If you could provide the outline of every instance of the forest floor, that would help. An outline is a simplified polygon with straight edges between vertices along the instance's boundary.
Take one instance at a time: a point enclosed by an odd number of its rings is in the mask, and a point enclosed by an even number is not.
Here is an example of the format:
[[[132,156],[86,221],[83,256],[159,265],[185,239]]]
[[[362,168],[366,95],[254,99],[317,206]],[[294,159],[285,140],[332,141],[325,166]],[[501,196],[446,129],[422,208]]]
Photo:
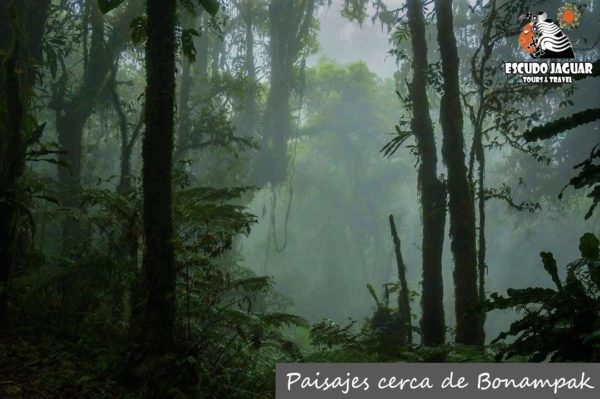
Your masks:
[[[78,345],[67,342],[62,342],[45,338],[23,339],[8,336],[2,339],[0,343],[0,399],[41,399],[100,398],[122,398],[127,396],[117,394],[118,387],[109,373],[102,373],[97,360],[78,352]]]

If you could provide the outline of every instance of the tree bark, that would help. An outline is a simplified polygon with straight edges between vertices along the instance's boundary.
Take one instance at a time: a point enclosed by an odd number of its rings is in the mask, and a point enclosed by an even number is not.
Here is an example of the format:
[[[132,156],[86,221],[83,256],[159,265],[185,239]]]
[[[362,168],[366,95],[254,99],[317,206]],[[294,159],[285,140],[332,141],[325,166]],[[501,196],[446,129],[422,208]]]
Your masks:
[[[256,184],[261,185],[267,183],[279,185],[286,179],[288,166],[287,143],[290,137],[292,129],[291,121],[290,98],[292,94],[294,78],[294,67],[311,26],[315,7],[315,0],[308,0],[304,2],[292,2],[285,0],[274,0],[269,4],[270,38],[269,52],[271,71],[270,88],[263,120],[263,137],[258,161],[254,168],[254,179]]]
[[[117,192],[123,196],[127,196],[131,191],[131,180],[132,176],[131,167],[131,158],[134,146],[139,137],[143,122],[143,112],[140,116],[133,130],[130,134],[127,116],[117,89],[116,79],[117,67],[115,67],[111,75],[110,90],[115,111],[117,114],[117,120],[119,128],[120,138],[121,143],[120,154],[119,182],[117,186]]]
[[[254,1],[247,1],[242,5],[243,19],[246,28],[245,37],[245,51],[244,66],[247,82],[250,88],[246,93],[243,103],[243,111],[239,122],[238,131],[244,136],[250,136],[254,134],[258,117],[258,105],[256,99],[256,83],[257,85],[254,49],[254,35],[253,31],[254,23]]]
[[[439,345],[445,343],[445,326],[443,302],[442,258],[446,211],[446,185],[437,177],[437,152],[427,93],[427,46],[423,13],[423,3],[419,0],[409,0],[407,12],[412,41],[413,55],[413,80],[409,87],[412,100],[413,117],[411,128],[416,138],[420,159],[418,175],[423,227],[422,244],[422,295],[421,299],[422,317],[420,322],[422,345]]]
[[[20,242],[17,231],[19,201],[17,184],[25,169],[26,151],[25,134],[23,130],[24,119],[27,113],[28,102],[23,93],[33,88],[35,81],[35,64],[41,61],[41,43],[50,0],[37,2],[35,6],[25,1],[4,2],[0,6],[0,49],[7,54],[0,59],[0,104],[6,107],[6,119],[0,121],[0,332],[6,329],[8,322],[8,293],[10,276],[18,261]]]
[[[172,343],[175,318],[175,258],[173,245],[172,204],[172,160],[174,127],[175,73],[175,0],[147,0],[146,5],[147,19],[146,70],[145,132],[142,151],[143,163],[143,219],[145,239],[145,247],[143,261],[143,274],[145,290],[144,314],[139,338],[145,355],[160,356],[168,351]]]
[[[136,1],[129,1],[123,13],[113,27],[108,43],[104,45],[104,20],[95,0],[87,0],[94,2],[90,6],[92,31],[89,57],[94,61],[87,63],[83,75],[82,83],[73,96],[66,101],[59,95],[55,96],[53,103],[56,113],[56,125],[58,133],[58,141],[63,151],[58,156],[59,163],[58,170],[59,182],[64,192],[62,201],[64,206],[74,209],[78,209],[80,204],[79,193],[80,188],[83,129],[92,113],[112,67],[129,38],[129,25],[132,19],[141,10],[140,3]],[[68,218],[63,225],[62,241],[64,250],[71,251],[74,243],[79,237],[79,222],[73,218]]]
[[[456,342],[462,344],[483,345],[483,337],[480,331],[480,316],[476,309],[478,302],[478,283],[473,194],[468,181],[464,149],[463,122],[459,88],[459,60],[453,26],[452,1],[444,0],[435,0],[438,33],[437,37],[441,56],[444,93],[441,100],[440,111],[440,121],[443,133],[442,153],[448,172],[448,182],[451,247],[454,257],[455,265],[454,274],[456,325]]]
[[[180,84],[178,104],[178,115],[177,144],[174,151],[174,160],[178,161],[185,157],[188,152],[193,146],[193,125],[190,113],[191,109],[190,104],[191,89],[195,80],[199,80],[204,84],[208,78],[208,63],[209,59],[208,36],[208,27],[206,23],[207,14],[201,9],[198,20],[203,29],[200,37],[197,41],[197,46],[196,60],[193,64],[186,59],[182,60],[182,72],[180,80]],[[201,104],[197,113],[202,114],[202,110],[205,105]]]
[[[400,290],[398,298],[398,313],[399,313],[401,329],[400,334],[402,343],[409,346],[412,345],[412,326],[411,319],[410,298],[408,290],[408,286],[406,276],[406,266],[403,260],[401,249],[401,242],[398,235],[393,215],[389,215],[389,220],[390,228],[395,250],[397,269],[400,285]]]

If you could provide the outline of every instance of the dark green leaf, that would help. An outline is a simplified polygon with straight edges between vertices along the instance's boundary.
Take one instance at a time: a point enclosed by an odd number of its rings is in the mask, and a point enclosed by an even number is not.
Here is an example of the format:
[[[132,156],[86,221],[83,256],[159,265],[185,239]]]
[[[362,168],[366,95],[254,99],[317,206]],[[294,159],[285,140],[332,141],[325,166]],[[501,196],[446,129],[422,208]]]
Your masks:
[[[131,38],[134,44],[139,45],[146,41],[146,32],[147,20],[145,16],[141,16],[133,19],[130,24],[131,32]]]
[[[199,36],[199,34],[196,30],[192,29],[184,29],[181,36],[182,48],[183,53],[188,59],[192,64],[195,60],[196,56],[196,49],[192,38]]]
[[[32,197],[34,198],[43,199],[47,201],[55,204],[60,207],[60,203],[58,199],[57,198],[44,195],[36,195]]]
[[[381,305],[373,287],[371,284],[367,284],[367,288],[369,292],[374,299],[378,306],[380,306]]]
[[[600,254],[600,242],[596,236],[592,233],[587,232],[580,239],[579,247],[581,254],[582,258],[589,259],[598,259]]]
[[[111,11],[116,8],[125,1],[123,0],[98,0],[98,6],[100,10],[103,14],[105,14]]]
[[[218,1],[219,0],[199,0],[200,5],[212,16],[216,15],[219,9],[220,5]]]
[[[41,123],[43,124],[38,125],[35,129],[31,134],[27,141],[27,146],[33,145],[34,144],[39,141],[42,135],[46,125],[46,123]]]
[[[563,289],[562,288],[562,283],[558,276],[557,265],[552,253],[548,252],[541,252],[540,255],[545,269],[550,275],[553,281],[559,290]]]

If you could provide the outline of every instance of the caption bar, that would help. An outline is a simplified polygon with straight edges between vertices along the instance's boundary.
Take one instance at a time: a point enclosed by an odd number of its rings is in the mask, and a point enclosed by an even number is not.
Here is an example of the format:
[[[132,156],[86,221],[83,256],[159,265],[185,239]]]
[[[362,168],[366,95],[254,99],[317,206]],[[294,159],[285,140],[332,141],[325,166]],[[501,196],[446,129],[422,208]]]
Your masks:
[[[295,364],[282,363],[277,365],[276,374],[276,399],[331,398],[366,398],[373,399],[404,398],[413,399],[443,397],[447,399],[457,398],[464,399],[478,398],[489,399],[535,399],[539,398],[572,399],[600,398],[600,363],[568,363],[536,364],[530,363],[466,364],[438,363],[434,364],[416,363],[390,363],[386,364],[352,363],[334,363],[330,364],[304,363]]]

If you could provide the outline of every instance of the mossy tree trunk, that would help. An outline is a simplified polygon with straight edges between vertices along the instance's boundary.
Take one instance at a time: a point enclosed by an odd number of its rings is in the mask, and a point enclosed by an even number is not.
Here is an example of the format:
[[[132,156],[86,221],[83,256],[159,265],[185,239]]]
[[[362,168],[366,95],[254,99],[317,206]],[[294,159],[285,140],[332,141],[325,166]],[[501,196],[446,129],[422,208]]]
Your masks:
[[[444,93],[441,100],[440,111],[440,118],[443,134],[442,154],[448,171],[447,185],[449,198],[451,248],[455,263],[454,276],[456,324],[456,342],[462,344],[483,345],[479,312],[475,309],[478,303],[478,279],[475,228],[475,214],[472,190],[468,181],[464,149],[463,122],[459,86],[459,60],[453,26],[452,0],[435,0],[438,33],[437,38],[441,56]]]
[[[74,90],[73,97],[65,98],[65,87],[60,87],[64,82],[58,85],[54,92],[51,106],[55,109],[58,140],[62,151],[58,157],[59,164],[58,169],[59,182],[63,192],[62,205],[75,210],[80,208],[80,190],[83,131],[87,121],[94,111],[96,103],[107,81],[110,72],[129,38],[129,25],[134,16],[138,14],[141,9],[140,3],[136,1],[130,1],[112,28],[110,37],[105,42],[104,19],[95,0],[89,0],[91,30],[89,52],[89,59],[94,61],[85,63],[82,82],[80,86]],[[63,249],[70,252],[75,248],[74,242],[80,238],[80,224],[76,218],[69,218],[64,221],[62,239]]]
[[[181,62],[182,64],[181,68],[182,72],[179,82],[179,94],[177,107],[178,113],[177,135],[176,140],[177,144],[174,151],[174,161],[176,162],[186,157],[190,151],[197,147],[194,143],[197,139],[195,136],[193,121],[191,117],[192,113],[192,108],[190,105],[194,83],[200,83],[200,86],[208,87],[209,39],[209,24],[207,21],[210,16],[201,9],[198,9],[199,17],[184,16],[182,23],[195,27],[199,24],[201,28],[201,36],[195,41],[196,55],[193,63],[184,56]],[[195,112],[201,115],[206,104],[199,104],[199,109]]]
[[[4,55],[0,59],[0,107],[5,108],[7,115],[0,120],[0,331],[4,330],[8,323],[8,297],[9,281],[11,273],[18,263],[19,253],[23,246],[17,231],[19,212],[18,182],[25,169],[26,155],[26,133],[25,118],[27,114],[28,101],[24,94],[32,89],[35,83],[35,64],[41,62],[41,46],[45,23],[47,18],[50,0],[34,2],[24,1],[1,2],[0,7],[0,50]]]
[[[423,228],[422,243],[422,296],[421,301],[422,317],[420,322],[422,345],[437,345],[445,343],[445,326],[443,302],[442,258],[446,212],[446,185],[437,177],[437,152],[433,127],[429,111],[429,101],[427,95],[427,46],[422,2],[418,0],[408,0],[407,11],[413,51],[413,79],[409,89],[412,101],[413,117],[411,128],[416,138],[420,161],[418,175]]]
[[[295,65],[305,44],[312,25],[316,5],[314,0],[292,2],[287,0],[272,0],[269,5],[269,26],[270,42],[269,47],[270,69],[270,89],[263,118],[263,137],[261,145],[261,151],[254,169],[255,183],[261,185],[267,183],[279,185],[284,181],[287,175],[288,161],[287,146],[292,130],[292,118],[290,106],[290,101],[296,80],[295,73]]]
[[[144,302],[140,342],[145,355],[152,356],[161,355],[167,352],[172,344],[175,318],[175,259],[173,243],[172,206],[172,160],[174,133],[175,67],[175,0],[146,0],[147,23],[146,66],[145,133],[143,139],[143,217],[145,244],[143,260]]]
[[[400,333],[401,344],[404,346],[408,346],[412,345],[412,327],[410,301],[410,297],[406,275],[406,265],[404,262],[401,250],[401,242],[398,235],[393,215],[389,215],[389,221],[391,233],[394,245],[398,276],[400,284],[400,289],[398,297],[398,312],[400,328]]]
[[[247,82],[250,86],[243,101],[243,111],[239,121],[239,130],[242,134],[240,135],[250,136],[254,135],[258,117],[257,91],[256,88],[257,80],[255,63],[254,46],[255,41],[253,32],[255,21],[254,8],[255,6],[253,1],[247,1],[242,5],[242,18],[245,25],[245,45],[244,66]]]

